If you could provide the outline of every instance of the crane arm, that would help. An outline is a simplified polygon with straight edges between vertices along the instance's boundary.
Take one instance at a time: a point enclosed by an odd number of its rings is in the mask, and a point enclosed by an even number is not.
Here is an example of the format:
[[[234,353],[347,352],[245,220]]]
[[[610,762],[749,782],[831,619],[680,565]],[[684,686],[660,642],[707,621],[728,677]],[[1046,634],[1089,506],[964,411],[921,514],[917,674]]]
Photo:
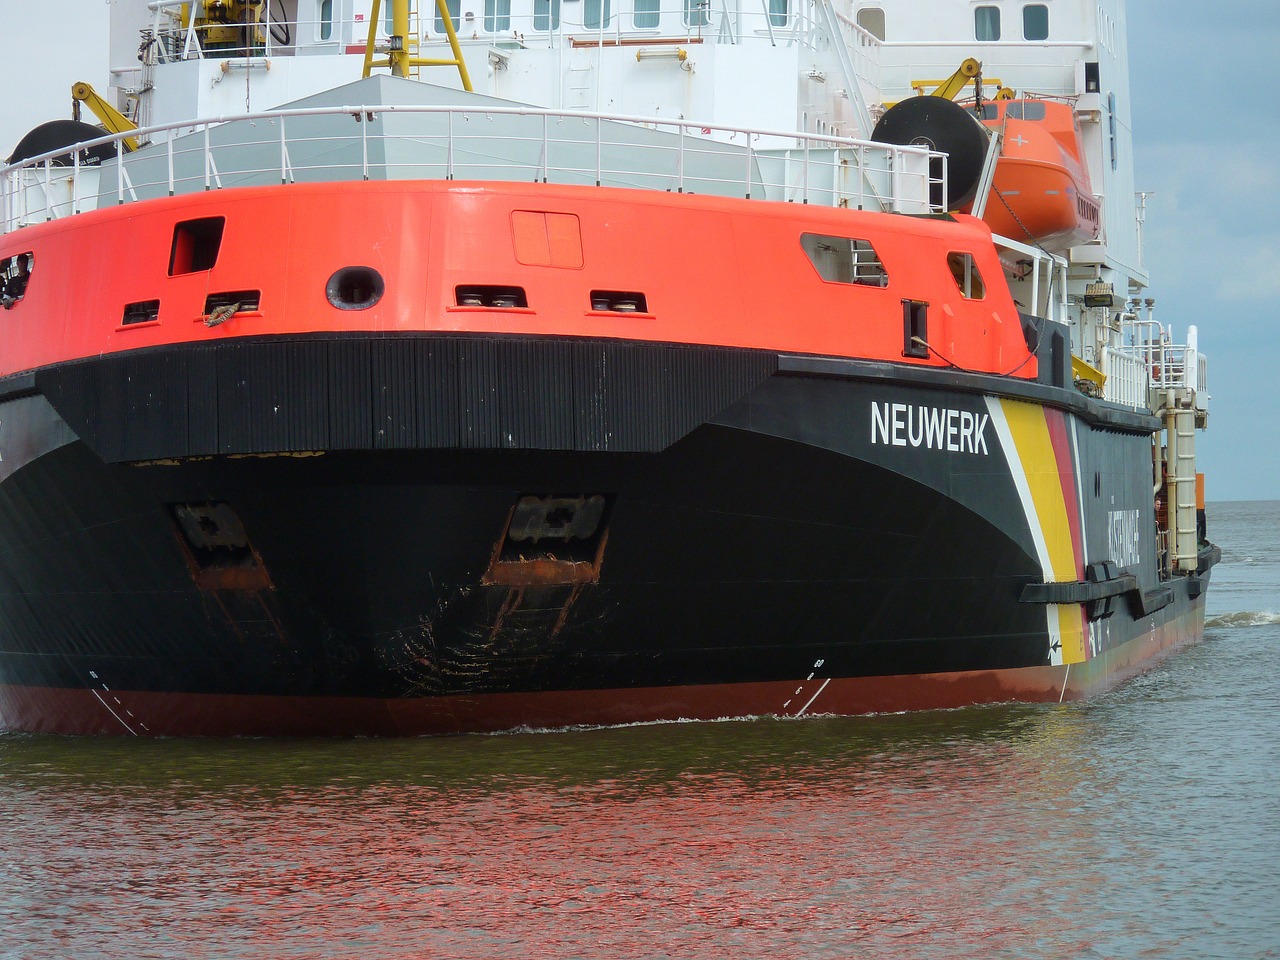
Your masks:
[[[80,119],[80,104],[84,103],[99,120],[109,133],[123,133],[137,129],[136,125],[112,106],[87,82],[78,82],[72,85],[73,114],[75,119]],[[137,138],[126,137],[124,143],[129,151],[137,150]]]

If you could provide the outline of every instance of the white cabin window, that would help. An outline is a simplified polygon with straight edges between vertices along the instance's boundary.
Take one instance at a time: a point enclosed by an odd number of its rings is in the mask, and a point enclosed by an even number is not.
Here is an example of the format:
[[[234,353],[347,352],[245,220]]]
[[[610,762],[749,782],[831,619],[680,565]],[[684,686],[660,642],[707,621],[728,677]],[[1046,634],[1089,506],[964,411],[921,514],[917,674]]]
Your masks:
[[[461,0],[447,0],[446,5],[449,15],[456,29],[458,23],[460,19],[460,6]],[[446,31],[444,19],[437,6],[434,21],[434,29],[437,34],[446,34]]]
[[[560,0],[534,0],[534,31],[545,31],[558,30],[560,25]]]
[[[863,29],[881,41],[885,40],[885,14],[883,9],[878,7],[868,7],[857,11],[857,24]]]
[[[319,0],[317,7],[317,17],[316,38],[321,41],[326,41],[332,38],[333,17],[332,12],[332,0]]]
[[[640,29],[649,28],[655,28],[659,26],[660,10],[660,0],[634,0],[633,11],[633,22],[635,27]]]
[[[503,32],[510,29],[511,16],[510,11],[510,0],[485,0],[484,7],[484,31],[491,33]]]
[[[684,0],[684,25],[692,27],[699,27],[708,25],[710,21],[709,12],[710,0]]]
[[[788,20],[789,14],[789,0],[769,0],[768,5],[770,22],[772,26],[785,26]]]
[[[974,9],[975,19],[975,40],[982,42],[1000,41],[1001,32],[1000,25],[1000,11],[998,7],[992,6],[979,6]]]
[[[970,253],[952,252],[947,257],[948,266],[962,296],[966,299],[980,300],[985,298],[985,287],[980,273]]]
[[[829,282],[876,287],[885,287],[888,283],[888,275],[883,263],[871,243],[867,240],[805,233],[801,235],[801,247],[822,279]]]
[[[1030,4],[1023,7],[1023,36],[1026,41],[1039,41],[1046,40],[1049,35],[1049,13],[1048,6],[1043,4]]]
[[[608,26],[611,18],[610,0],[584,0],[584,27],[590,29],[600,29]]]

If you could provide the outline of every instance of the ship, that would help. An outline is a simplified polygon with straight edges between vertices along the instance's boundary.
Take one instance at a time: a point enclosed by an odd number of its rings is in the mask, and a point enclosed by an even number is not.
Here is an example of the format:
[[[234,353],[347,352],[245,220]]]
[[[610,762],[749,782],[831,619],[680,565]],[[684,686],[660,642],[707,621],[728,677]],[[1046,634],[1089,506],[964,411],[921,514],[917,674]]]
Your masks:
[[[792,717],[1074,700],[1102,693],[1201,638],[1209,575],[1221,552],[1209,541],[1194,439],[1208,419],[1207,361],[1192,327],[1180,338],[1157,319],[1142,251],[1143,204],[1134,189],[1124,9],[1120,0],[964,6],[933,0],[771,0],[762,6],[694,0],[442,0],[434,7],[378,0],[114,3],[112,49],[130,52],[107,94],[76,84],[76,115],[23,135],[3,167],[0,254],[0,727],[41,733],[173,736],[394,736],[740,717]]]

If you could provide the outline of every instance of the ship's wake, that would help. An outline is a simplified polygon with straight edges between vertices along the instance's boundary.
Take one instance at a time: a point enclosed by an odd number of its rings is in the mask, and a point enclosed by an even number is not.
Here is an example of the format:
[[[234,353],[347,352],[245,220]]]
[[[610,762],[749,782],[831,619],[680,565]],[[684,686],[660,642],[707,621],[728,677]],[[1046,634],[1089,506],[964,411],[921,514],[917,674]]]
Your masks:
[[[1275,625],[1280,625],[1280,613],[1269,611],[1241,611],[1209,618],[1205,624],[1206,628],[1248,627]]]

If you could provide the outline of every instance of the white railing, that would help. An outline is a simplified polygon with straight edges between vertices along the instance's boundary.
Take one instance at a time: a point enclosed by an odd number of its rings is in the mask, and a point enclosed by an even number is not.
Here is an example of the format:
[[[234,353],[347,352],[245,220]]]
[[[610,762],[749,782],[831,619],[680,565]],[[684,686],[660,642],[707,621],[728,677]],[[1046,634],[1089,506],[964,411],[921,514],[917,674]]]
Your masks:
[[[1151,394],[1172,391],[1191,400],[1197,410],[1206,411],[1209,399],[1207,385],[1207,357],[1198,351],[1196,328],[1190,327],[1186,343],[1174,343],[1170,329],[1154,320],[1140,318],[1135,314],[1125,314],[1121,330],[1121,345],[1103,348],[1104,371],[1108,376],[1104,394],[1106,398],[1137,407],[1159,406],[1151,400]],[[1109,362],[1114,363],[1121,382],[1113,389],[1124,397],[1112,397],[1111,371],[1105,366]],[[1132,397],[1135,381],[1140,397]]]
[[[1138,409],[1147,407],[1149,381],[1147,367],[1142,358],[1128,351],[1105,345],[1102,350],[1102,372],[1106,377],[1103,388],[1103,399]]]
[[[377,104],[286,109],[150,127],[127,134],[153,144],[126,154],[122,134],[105,136],[1,168],[3,231],[114,204],[236,186],[376,179],[468,179],[614,186],[919,213],[940,212],[929,203],[930,189],[945,179],[945,156],[918,147],[898,146],[824,135],[697,124],[653,118],[508,107],[475,109],[441,106]],[[115,157],[94,166],[81,161],[86,149],[106,145]]]

